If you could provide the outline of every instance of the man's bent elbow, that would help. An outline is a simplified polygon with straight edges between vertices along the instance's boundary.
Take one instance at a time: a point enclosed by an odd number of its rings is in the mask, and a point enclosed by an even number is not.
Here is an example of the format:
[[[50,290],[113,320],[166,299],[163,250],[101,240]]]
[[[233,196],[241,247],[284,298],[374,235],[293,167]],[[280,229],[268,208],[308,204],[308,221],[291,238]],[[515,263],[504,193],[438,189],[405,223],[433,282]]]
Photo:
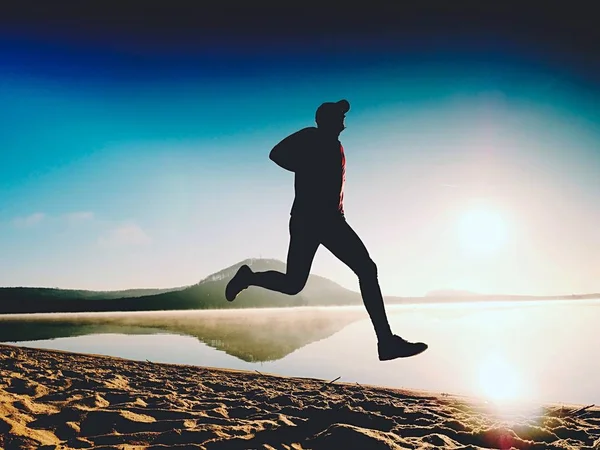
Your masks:
[[[276,148],[271,151],[268,158],[280,167],[285,169],[289,171],[294,171],[293,165],[290,161],[286,161],[285,158],[282,158],[280,153],[276,152]]]
[[[278,160],[276,152],[274,147],[274,149],[269,153],[269,159],[274,162],[278,164]]]

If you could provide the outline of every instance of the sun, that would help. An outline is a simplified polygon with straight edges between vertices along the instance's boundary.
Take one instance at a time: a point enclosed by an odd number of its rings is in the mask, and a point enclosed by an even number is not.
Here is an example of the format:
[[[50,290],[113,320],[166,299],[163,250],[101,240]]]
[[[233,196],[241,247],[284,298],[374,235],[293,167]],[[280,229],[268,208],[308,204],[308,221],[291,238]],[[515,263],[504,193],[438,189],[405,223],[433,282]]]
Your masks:
[[[481,207],[474,207],[466,211],[459,217],[457,225],[458,236],[461,249],[466,252],[473,255],[481,255],[492,254],[505,247],[508,240],[508,230],[507,221],[501,212],[488,207],[479,206]]]

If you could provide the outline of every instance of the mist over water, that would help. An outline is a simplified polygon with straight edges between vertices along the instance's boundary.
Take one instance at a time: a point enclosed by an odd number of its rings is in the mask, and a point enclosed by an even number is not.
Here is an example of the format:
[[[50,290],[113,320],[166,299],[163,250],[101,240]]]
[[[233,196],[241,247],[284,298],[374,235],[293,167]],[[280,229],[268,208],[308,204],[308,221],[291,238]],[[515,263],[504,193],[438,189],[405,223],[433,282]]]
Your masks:
[[[600,361],[594,356],[600,342],[600,300],[574,301],[407,305],[387,306],[392,330],[409,340],[427,342],[430,349],[417,357],[387,362],[378,362],[375,335],[363,307],[248,309],[220,311],[180,311],[12,315],[0,317],[0,341],[24,346],[117,356],[133,359],[249,370],[293,376],[333,379],[341,376],[340,381],[479,396],[494,402],[518,401],[579,403],[583,404],[600,403],[600,388],[594,381],[600,370]]]

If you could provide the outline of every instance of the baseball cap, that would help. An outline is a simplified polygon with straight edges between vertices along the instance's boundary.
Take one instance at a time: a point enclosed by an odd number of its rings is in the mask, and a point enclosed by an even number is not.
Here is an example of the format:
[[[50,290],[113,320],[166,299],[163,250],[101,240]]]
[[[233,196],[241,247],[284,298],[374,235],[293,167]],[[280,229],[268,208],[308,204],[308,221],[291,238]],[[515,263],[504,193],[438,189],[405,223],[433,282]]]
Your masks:
[[[315,121],[318,123],[325,121],[330,118],[339,116],[347,113],[350,109],[350,105],[348,101],[344,99],[337,102],[326,102],[322,104],[317,108],[315,116]]]

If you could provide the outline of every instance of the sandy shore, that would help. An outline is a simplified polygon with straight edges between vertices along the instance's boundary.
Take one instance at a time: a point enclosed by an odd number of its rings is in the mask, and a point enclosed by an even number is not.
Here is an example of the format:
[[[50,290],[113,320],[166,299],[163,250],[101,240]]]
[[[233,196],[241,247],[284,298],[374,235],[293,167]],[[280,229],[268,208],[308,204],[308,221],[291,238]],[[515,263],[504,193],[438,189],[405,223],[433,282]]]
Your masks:
[[[594,407],[548,405],[524,412],[520,410],[499,411],[484,402],[455,396],[389,389],[322,380],[273,376],[266,374],[127,360],[110,357],[23,348],[0,344],[0,447],[7,449],[117,448],[122,449],[184,448],[205,449],[426,449],[435,448],[462,449],[498,448],[503,449],[600,449],[600,408]]]

